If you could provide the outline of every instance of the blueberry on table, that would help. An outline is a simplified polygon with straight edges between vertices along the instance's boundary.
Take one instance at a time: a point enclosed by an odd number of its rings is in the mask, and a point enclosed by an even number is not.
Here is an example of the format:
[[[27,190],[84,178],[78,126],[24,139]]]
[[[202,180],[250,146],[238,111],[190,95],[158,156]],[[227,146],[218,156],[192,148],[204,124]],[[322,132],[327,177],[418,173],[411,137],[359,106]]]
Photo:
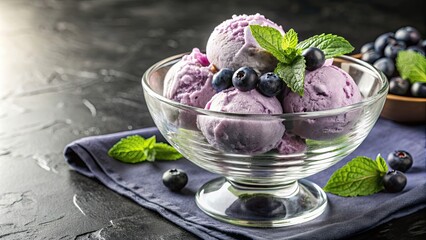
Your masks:
[[[413,159],[411,155],[406,151],[401,150],[397,150],[389,154],[387,158],[388,163],[391,168],[398,171],[405,172],[409,169],[410,169],[413,163]]]
[[[232,77],[234,72],[232,69],[226,68],[222,68],[221,70],[213,75],[212,82],[212,87],[218,92],[222,91],[232,86]]]
[[[374,50],[374,42],[370,42],[365,44],[361,47],[360,51],[361,53],[365,53],[371,50]]]
[[[162,180],[164,185],[172,191],[176,191],[175,192],[179,191],[183,188],[184,188],[188,181],[188,179],[187,175],[183,170],[179,169],[171,169],[163,173]]]
[[[424,57],[425,55],[426,57],[425,52],[421,47],[417,46],[411,46],[407,48],[407,51],[412,51],[422,54]]]
[[[386,191],[392,193],[401,192],[404,188],[406,186],[407,180],[406,176],[402,172],[395,170],[388,172],[383,178],[383,184]]]
[[[381,35],[376,39],[374,43],[374,47],[375,51],[381,55],[383,55],[384,49],[387,45],[396,43],[396,41],[393,33],[389,32],[390,33],[385,33]]]
[[[385,58],[381,58],[374,62],[373,66],[384,73],[388,78],[392,77],[395,71],[395,65],[392,59],[384,57]]]
[[[284,86],[283,82],[284,81],[277,76],[277,75],[272,72],[269,72],[262,75],[259,80],[258,88],[259,92],[268,97],[272,97],[275,96],[281,92]]]
[[[308,71],[312,71],[319,68],[324,64],[325,60],[325,56],[323,51],[319,49],[314,47],[311,47],[306,49],[302,52],[302,56],[304,56],[306,63],[306,68]]]
[[[253,68],[249,67],[242,67],[240,68],[234,72],[232,79],[233,86],[239,90],[244,92],[249,91],[255,88],[258,83],[259,79],[257,74],[255,70]]]
[[[411,94],[416,97],[419,97],[426,98],[426,83],[418,82],[416,82],[412,84],[411,89]]]
[[[404,41],[408,46],[418,44],[421,39],[421,36],[417,29],[413,28],[414,27],[406,26],[408,27],[404,27],[397,30],[395,34],[395,39],[400,41]]]
[[[363,53],[361,58],[362,60],[367,62],[371,64],[372,64],[377,60],[382,57],[381,55],[373,50],[369,50],[371,51],[366,51],[368,52]]]
[[[400,95],[407,95],[410,89],[410,85],[409,81],[406,80],[401,78],[402,77],[394,77],[390,79],[389,84],[389,92],[393,94]]]

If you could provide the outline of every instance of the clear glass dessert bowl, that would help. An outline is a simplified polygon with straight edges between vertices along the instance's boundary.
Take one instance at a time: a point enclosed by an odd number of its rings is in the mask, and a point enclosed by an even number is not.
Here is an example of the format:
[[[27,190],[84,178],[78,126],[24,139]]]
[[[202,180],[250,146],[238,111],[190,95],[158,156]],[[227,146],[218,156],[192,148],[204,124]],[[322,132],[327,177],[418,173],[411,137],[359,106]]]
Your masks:
[[[184,55],[177,55],[158,62],[148,69],[141,80],[147,106],[156,125],[165,138],[187,159],[204,169],[223,176],[205,183],[196,194],[196,202],[200,209],[214,218],[234,224],[255,227],[277,227],[298,224],[315,218],[323,212],[327,204],[327,196],[320,187],[304,178],[319,172],[333,165],[354,151],[366,137],[374,125],[379,116],[384,104],[388,90],[388,83],[386,77],[372,66],[354,58],[346,56],[335,58],[333,64],[350,74],[358,86],[363,98],[361,102],[340,108],[322,111],[278,114],[242,114],[218,112],[184,105],[166,98],[162,96],[164,78],[169,68]],[[246,140],[251,143],[266,136],[251,136],[252,131],[256,134],[282,134],[281,125],[285,127],[285,132],[290,140],[281,143],[282,148],[291,149],[291,153],[279,151],[275,148],[266,152],[260,151],[258,153],[248,152],[238,146]],[[223,131],[214,131],[219,127],[223,127]]]

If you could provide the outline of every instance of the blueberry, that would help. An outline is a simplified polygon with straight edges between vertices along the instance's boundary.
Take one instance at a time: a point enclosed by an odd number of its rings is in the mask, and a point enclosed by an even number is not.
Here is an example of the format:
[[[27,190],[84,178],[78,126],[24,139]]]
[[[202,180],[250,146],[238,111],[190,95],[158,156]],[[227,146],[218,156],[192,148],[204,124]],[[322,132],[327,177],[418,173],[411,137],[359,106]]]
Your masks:
[[[372,64],[377,60],[382,57],[381,55],[373,50],[369,50],[371,51],[366,51],[368,52],[363,53],[361,58],[362,60],[367,62],[371,64]]]
[[[396,44],[397,45],[401,46],[404,50],[408,47],[407,46],[405,42],[403,41],[397,41]]]
[[[374,47],[375,51],[381,55],[383,55],[383,53],[384,49],[387,45],[396,43],[396,41],[394,37],[394,34],[389,32],[390,33],[385,33],[381,35],[376,39],[374,43]]]
[[[305,49],[302,53],[303,57],[304,56],[306,63],[306,70],[311,71],[312,71],[319,68],[323,65],[325,61],[325,57],[324,53],[320,49],[312,47]]]
[[[386,191],[393,193],[402,191],[406,185],[407,181],[406,175],[399,171],[394,170],[389,172],[383,177],[383,184]]]
[[[403,41],[409,46],[418,44],[421,38],[421,36],[419,32],[415,28],[408,26],[406,27],[404,27],[397,30],[395,34],[395,39],[402,41]]]
[[[420,45],[426,53],[426,40],[422,40],[424,41],[421,41]]]
[[[407,95],[407,92],[408,94],[410,88],[410,84],[409,81],[405,80],[400,77],[394,77],[390,79],[389,84],[389,92],[393,94],[400,95]]]
[[[416,97],[419,97],[426,98],[426,83],[418,82],[416,82],[412,84],[411,89],[411,94]]]
[[[221,70],[213,75],[212,84],[213,89],[215,89],[217,93],[218,92],[222,91],[232,86],[232,80],[233,70],[228,68],[222,68]]]
[[[164,173],[162,177],[163,183],[163,184],[172,191],[179,191],[183,188],[184,188],[188,181],[188,179],[187,175],[183,170],[179,169],[171,169],[165,172]]]
[[[421,47],[417,46],[411,46],[407,48],[408,51],[412,51],[422,54],[424,57],[425,55],[426,57],[425,52]]]
[[[391,168],[398,171],[405,172],[409,169],[410,169],[413,163],[413,159],[411,155],[406,151],[401,150],[397,150],[389,154],[387,158],[388,163]]]
[[[384,52],[384,56],[390,58],[394,60],[397,56],[398,52],[404,50],[405,48],[405,47],[400,45],[397,43],[393,44],[390,44],[385,47]]]
[[[384,57],[385,58],[381,58],[374,62],[374,67],[381,71],[389,78],[394,74],[395,70],[395,65],[392,59]]]
[[[283,82],[284,81],[277,76],[277,75],[272,72],[268,72],[270,73],[266,73],[261,76],[259,81],[258,88],[259,92],[268,97],[272,97],[275,96],[281,92],[284,86]]]
[[[259,80],[258,76],[254,69],[250,67],[242,67],[240,68],[234,72],[232,79],[232,84],[233,82],[234,87],[241,91],[246,92],[244,91],[249,91],[255,88]]]
[[[361,48],[360,52],[363,53],[365,53],[371,50],[374,50],[374,42],[370,42],[365,44],[361,47]]]

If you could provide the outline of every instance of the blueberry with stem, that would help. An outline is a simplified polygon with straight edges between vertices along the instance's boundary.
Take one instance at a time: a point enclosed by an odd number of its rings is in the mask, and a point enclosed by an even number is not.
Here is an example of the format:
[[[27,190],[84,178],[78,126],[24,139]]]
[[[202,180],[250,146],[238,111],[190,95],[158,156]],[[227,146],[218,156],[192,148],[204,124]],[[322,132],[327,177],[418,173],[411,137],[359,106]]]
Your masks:
[[[411,155],[407,151],[401,150],[397,150],[395,151],[390,153],[387,158],[388,163],[391,168],[398,171],[405,172],[409,169],[410,169],[413,163],[413,159]]]
[[[235,71],[232,78],[232,82],[234,86],[234,87],[243,92],[249,91],[255,88],[258,83],[259,78],[256,72],[253,68],[249,67],[241,67]]]
[[[162,180],[164,185],[172,191],[176,192],[182,190],[180,189],[184,188],[188,181],[188,177],[186,173],[183,170],[179,169],[171,169],[163,173]]]

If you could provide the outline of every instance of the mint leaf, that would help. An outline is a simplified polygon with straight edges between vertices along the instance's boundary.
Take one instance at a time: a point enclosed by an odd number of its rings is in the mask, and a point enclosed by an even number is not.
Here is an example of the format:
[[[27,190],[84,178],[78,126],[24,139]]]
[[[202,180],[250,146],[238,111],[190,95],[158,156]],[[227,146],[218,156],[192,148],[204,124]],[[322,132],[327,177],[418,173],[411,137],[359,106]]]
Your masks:
[[[297,33],[293,30],[295,29],[291,29],[285,33],[282,39],[281,48],[284,50],[290,48],[296,48],[298,42],[298,38]]]
[[[156,143],[156,137],[155,135],[149,138],[144,141],[144,148],[147,149],[151,149],[153,148],[155,143]]]
[[[147,151],[145,151],[145,140],[143,137],[136,135],[132,136],[122,139],[117,143],[108,151],[108,155],[120,161],[128,163],[136,163],[141,162],[147,160]]]
[[[407,79],[412,83],[419,82],[426,82],[426,57],[417,52],[411,51],[399,51],[396,61],[396,66],[402,78]]]
[[[158,143],[154,145],[154,150],[156,154],[156,159],[163,160],[175,160],[179,159],[183,157],[176,149],[169,145],[164,143]]]
[[[349,196],[364,196],[373,194],[382,190],[383,188],[382,177],[385,173],[381,172],[385,168],[380,156],[376,161],[369,158],[361,156],[358,156],[336,171],[332,175],[324,188],[324,191],[332,193],[336,195],[348,197]]]
[[[378,155],[376,158],[376,163],[378,167],[378,169],[381,173],[381,177],[383,177],[388,171],[388,167],[384,158],[379,154]]]
[[[183,156],[175,149],[171,146],[165,143],[156,143],[156,138],[155,136],[145,139],[139,135],[129,136],[130,137],[123,138],[117,143],[108,151],[108,155],[113,158],[120,161],[127,163],[137,163],[145,161],[164,160],[177,160]]]
[[[281,51],[281,44],[283,37],[280,32],[276,29],[271,27],[266,26],[254,25],[250,25],[250,29],[253,36],[259,45],[264,49],[271,54],[281,62],[287,61],[286,57]]]
[[[347,40],[342,37],[336,35],[330,34],[323,34],[319,35],[315,35],[297,44],[297,48],[304,50],[310,47],[320,48],[324,53],[326,59],[345,54],[352,52],[354,48]]]
[[[304,56],[298,55],[291,64],[287,64],[280,62],[278,64],[274,72],[281,78],[292,91],[297,93],[303,97],[304,91],[305,65],[305,61],[303,57]]]

